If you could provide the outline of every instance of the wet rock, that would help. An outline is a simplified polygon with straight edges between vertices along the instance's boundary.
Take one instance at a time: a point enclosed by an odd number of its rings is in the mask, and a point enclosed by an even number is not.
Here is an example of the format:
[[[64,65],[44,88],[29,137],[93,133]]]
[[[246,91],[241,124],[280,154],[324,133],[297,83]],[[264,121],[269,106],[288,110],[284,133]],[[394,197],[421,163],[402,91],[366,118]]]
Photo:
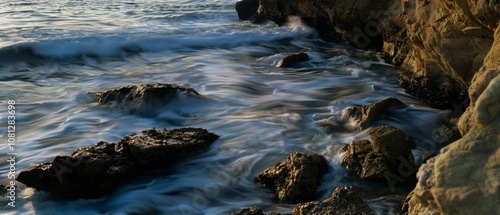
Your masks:
[[[143,131],[124,137],[117,143],[100,142],[95,145],[75,150],[70,156],[56,156],[52,162],[37,165],[21,172],[16,180],[28,186],[69,198],[95,198],[108,194],[121,183],[125,180],[136,175],[142,170],[149,169],[160,166],[166,166],[200,152],[207,148],[218,136],[203,129],[191,128],[182,128],[184,129],[162,130],[151,129]]]
[[[127,107],[131,113],[141,113],[147,115],[154,115],[158,108],[168,104],[175,98],[178,93],[181,93],[186,95],[195,96],[200,95],[198,92],[191,88],[170,84],[154,83],[156,84],[130,85],[102,92],[95,93],[95,97],[99,103],[110,104],[120,107]]]
[[[239,20],[249,20],[253,22],[251,23],[257,24],[261,24],[268,20],[264,17],[264,16],[260,14],[258,10],[259,6],[259,0],[244,0],[236,2],[235,6],[238,16]]]
[[[389,110],[393,108],[403,108],[407,105],[395,98],[388,98],[383,100],[363,106],[356,106],[348,108],[342,113],[342,118],[350,118],[358,121],[358,129],[363,130],[369,127],[377,118],[385,113]]]
[[[288,203],[297,203],[311,201],[314,197],[323,175],[327,169],[327,165],[326,160],[323,156],[315,154],[311,155],[298,152],[290,154],[286,161],[278,163],[273,167],[268,168],[262,172],[255,178],[255,182],[265,186],[276,194],[277,201]]]
[[[294,54],[286,56],[285,58],[278,62],[279,63],[275,66],[278,67],[291,67],[297,64],[298,63],[306,61],[310,59],[308,54],[304,53],[297,53],[299,54]]]
[[[322,201],[316,201],[298,204],[293,210],[293,215],[307,215],[311,214],[326,215],[376,215],[368,206],[363,200],[359,194],[350,186],[345,187],[337,187],[330,197]]]
[[[264,213],[261,208],[254,206],[252,207],[243,209],[243,210],[236,212],[231,213],[231,215],[281,215],[280,213],[272,212],[268,212]]]
[[[366,140],[354,141],[350,144],[345,146],[339,150],[339,153],[345,153],[340,162],[346,169],[352,172],[362,179],[378,180],[385,179],[389,176],[391,177],[395,176],[405,178],[411,176],[415,171],[413,155],[411,149],[414,145],[413,138],[407,135],[399,129],[389,126],[378,126],[370,131],[371,141]]]
[[[448,122],[442,125],[434,131],[432,137],[434,141],[444,146],[445,146],[461,138],[462,137],[460,133],[456,124]]]

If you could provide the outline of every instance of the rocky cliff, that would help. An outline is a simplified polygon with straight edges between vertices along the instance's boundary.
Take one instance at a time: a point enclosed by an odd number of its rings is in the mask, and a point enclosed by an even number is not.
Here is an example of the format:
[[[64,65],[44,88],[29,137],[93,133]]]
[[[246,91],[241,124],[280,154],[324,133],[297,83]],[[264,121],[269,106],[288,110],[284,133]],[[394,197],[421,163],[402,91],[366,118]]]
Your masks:
[[[403,213],[412,214],[500,214],[500,55],[500,29],[498,25],[500,17],[500,0],[494,0],[383,0],[379,1],[361,0],[344,1],[340,0],[260,0],[258,9],[255,13],[275,22],[280,25],[286,22],[288,16],[300,16],[304,22],[316,28],[322,37],[364,49],[381,51],[387,61],[399,66],[398,81],[405,90],[435,108],[452,108],[459,115],[467,108],[460,118],[458,125],[463,138],[443,148],[440,154],[423,165],[417,174],[418,184],[407,200]]]

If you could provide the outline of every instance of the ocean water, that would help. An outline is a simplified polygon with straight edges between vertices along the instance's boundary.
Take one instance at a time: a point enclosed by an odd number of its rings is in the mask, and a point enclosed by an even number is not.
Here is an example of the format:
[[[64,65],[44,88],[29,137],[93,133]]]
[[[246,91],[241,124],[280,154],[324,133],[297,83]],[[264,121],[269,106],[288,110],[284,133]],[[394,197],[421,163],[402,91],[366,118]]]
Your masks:
[[[70,154],[73,150],[103,141],[117,141],[123,136],[149,128],[163,128],[196,127],[205,128],[221,136],[207,152],[177,164],[170,173],[147,172],[119,187],[110,195],[97,199],[70,201],[20,185],[16,191],[16,208],[7,207],[8,200],[0,200],[0,214],[228,214],[246,207],[254,206],[289,214],[295,205],[277,203],[270,192],[254,183],[253,179],[261,171],[286,158],[289,153],[297,151],[321,154],[329,160],[329,168],[318,191],[317,199],[325,199],[336,187],[350,184],[360,190],[372,209],[381,214],[395,214],[399,208],[398,201],[409,191],[403,187],[391,191],[385,183],[364,183],[351,177],[339,164],[338,149],[354,140],[368,138],[368,130],[360,131],[353,129],[355,122],[339,126],[342,110],[353,105],[362,105],[395,96],[409,106],[378,120],[375,125],[390,124],[421,140],[429,142],[433,131],[441,121],[443,112],[428,108],[399,87],[395,78],[397,69],[381,60],[379,53],[360,50],[321,40],[314,30],[301,23],[298,18],[291,17],[287,25],[280,27],[272,23],[257,25],[239,21],[234,9],[235,0],[180,0],[170,1],[148,0],[2,0],[0,4],[0,131],[3,136],[0,145],[0,183],[9,183],[7,132],[8,100],[16,100],[16,173],[35,164],[51,161],[55,156]],[[168,106],[154,107],[158,114],[133,113],[98,104],[88,92],[102,91],[130,84],[142,84],[156,82],[178,84],[196,89],[204,97],[196,98],[179,95]],[[288,54],[306,51],[312,59],[293,68],[275,68],[278,61]],[[417,158],[423,153],[439,149],[432,144],[418,144],[414,152]]]

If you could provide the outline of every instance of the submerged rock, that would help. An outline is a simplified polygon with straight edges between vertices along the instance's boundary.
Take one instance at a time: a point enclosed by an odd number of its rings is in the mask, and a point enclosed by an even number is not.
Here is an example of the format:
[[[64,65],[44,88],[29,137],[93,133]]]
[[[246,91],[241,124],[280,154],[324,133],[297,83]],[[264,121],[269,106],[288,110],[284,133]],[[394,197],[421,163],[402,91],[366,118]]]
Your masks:
[[[255,206],[253,207],[243,209],[240,211],[231,213],[231,215],[281,215],[280,213],[272,212],[266,212],[264,213],[261,208]]]
[[[286,161],[278,163],[273,167],[268,168],[262,172],[255,178],[255,182],[263,185],[274,192],[278,201],[288,203],[299,203],[313,200],[316,193],[316,190],[319,185],[323,175],[327,169],[326,159],[322,156],[317,154],[311,155],[299,152],[291,153]]]
[[[306,61],[310,59],[308,54],[304,53],[299,53],[297,54],[292,54],[285,57],[285,58],[278,62],[279,63],[275,66],[278,67],[291,67],[297,64],[298,63]]]
[[[330,197],[322,201],[316,201],[298,204],[293,210],[293,215],[308,215],[312,214],[319,215],[376,215],[368,206],[363,200],[359,194],[350,186],[346,186],[344,187],[337,187],[334,191]]]
[[[403,108],[407,105],[395,98],[388,98],[377,102],[362,106],[356,106],[348,108],[349,109],[344,110],[342,118],[351,118],[358,121],[358,126],[359,130],[363,130],[369,127],[377,118],[385,113],[392,108]]]
[[[407,178],[415,173],[414,159],[411,150],[414,146],[413,138],[407,135],[399,129],[389,126],[379,126],[370,130],[371,142],[367,140],[354,141],[340,149],[338,153],[345,153],[340,162],[347,169],[363,179],[380,180],[385,179],[392,186],[390,179]]]
[[[182,128],[184,129],[162,130],[151,129],[139,132],[125,137],[116,143],[99,142],[95,145],[75,150],[70,156],[56,156],[52,162],[37,165],[21,172],[16,179],[28,186],[69,198],[95,198],[108,194],[121,183],[132,176],[137,175],[140,171],[161,166],[166,166],[201,152],[207,148],[218,136],[203,129],[195,128]]]

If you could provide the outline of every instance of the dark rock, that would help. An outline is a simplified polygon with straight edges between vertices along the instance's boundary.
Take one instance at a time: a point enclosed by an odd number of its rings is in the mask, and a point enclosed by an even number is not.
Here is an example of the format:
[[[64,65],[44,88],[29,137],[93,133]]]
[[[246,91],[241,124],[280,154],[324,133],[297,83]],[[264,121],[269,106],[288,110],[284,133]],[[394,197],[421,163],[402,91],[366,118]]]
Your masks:
[[[235,10],[237,11],[238,17],[241,20],[250,20],[254,19],[257,14],[259,5],[259,0],[243,0],[236,2]]]
[[[94,93],[98,103],[118,105],[121,107],[129,108],[131,113],[141,113],[147,115],[154,115],[157,108],[161,107],[170,103],[178,93],[182,93],[186,95],[200,95],[198,92],[191,88],[170,84],[155,83],[155,84],[132,85],[106,91]]]
[[[255,207],[246,208],[240,211],[231,213],[231,215],[281,215],[280,213],[272,212],[268,212],[264,213],[261,208],[254,206]]]
[[[218,136],[203,129],[191,128],[163,130],[150,129],[124,137],[117,143],[100,142],[95,145],[75,150],[71,156],[58,156],[51,162],[37,165],[19,173],[17,180],[31,187],[69,198],[94,198],[108,194],[121,183],[132,176],[137,175],[139,171],[160,166],[166,166],[202,151],[208,147]]]
[[[358,126],[359,130],[363,130],[369,127],[378,117],[382,115],[390,109],[393,108],[404,108],[406,105],[399,100],[395,98],[388,98],[381,101],[373,103],[363,106],[357,106],[348,108],[344,110],[342,118],[352,118],[358,121]]]
[[[291,67],[297,64],[298,63],[303,62],[309,60],[309,55],[305,53],[297,53],[299,54],[294,54],[286,56],[285,58],[278,62],[279,63],[275,66],[278,67]]]
[[[434,141],[444,146],[445,146],[461,138],[462,137],[458,128],[457,124],[452,122],[447,122],[442,125],[437,129],[434,131],[432,137]]]
[[[368,206],[363,200],[359,194],[350,186],[344,187],[337,187],[330,197],[321,202],[317,201],[310,202],[298,204],[293,210],[293,215],[308,215],[312,214],[319,215],[376,215]]]
[[[278,163],[273,167],[268,168],[262,172],[256,177],[255,181],[276,193],[276,197],[280,202],[293,203],[297,203],[311,201],[314,197],[323,175],[326,171],[327,167],[326,159],[322,156],[317,154],[311,155],[298,152],[290,154],[286,161]]]
[[[414,145],[413,138],[407,135],[399,129],[389,126],[379,126],[369,131],[372,141],[364,140],[354,141],[350,144],[343,147],[338,153],[345,153],[339,163],[362,179],[377,180],[386,179],[388,173],[405,178],[412,176],[415,172],[414,159],[411,150]]]

